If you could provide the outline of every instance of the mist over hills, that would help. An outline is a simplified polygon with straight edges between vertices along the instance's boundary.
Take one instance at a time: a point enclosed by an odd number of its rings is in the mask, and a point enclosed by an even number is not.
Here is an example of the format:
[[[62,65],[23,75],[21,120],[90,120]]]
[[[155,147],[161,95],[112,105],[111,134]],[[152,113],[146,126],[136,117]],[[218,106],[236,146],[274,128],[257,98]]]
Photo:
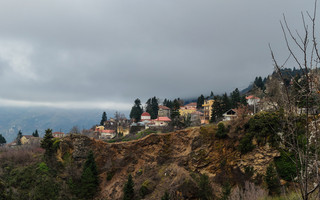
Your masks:
[[[18,131],[22,130],[23,135],[30,135],[37,129],[39,132],[40,136],[44,136],[44,131],[48,128],[53,129],[53,131],[61,131],[66,133],[70,131],[73,126],[78,126],[79,130],[85,129],[89,129],[94,125],[100,122],[103,111],[106,111],[108,118],[113,116],[115,111],[110,110],[90,109],[63,109],[40,107],[31,107],[27,108],[17,107],[0,107],[0,132],[6,139],[8,143],[13,141],[17,135]]]

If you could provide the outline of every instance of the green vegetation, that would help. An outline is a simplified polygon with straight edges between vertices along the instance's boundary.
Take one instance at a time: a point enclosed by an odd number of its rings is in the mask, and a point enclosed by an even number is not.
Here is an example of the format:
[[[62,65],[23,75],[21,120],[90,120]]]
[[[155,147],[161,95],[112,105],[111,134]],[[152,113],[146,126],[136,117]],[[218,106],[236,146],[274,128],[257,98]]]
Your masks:
[[[45,148],[45,156],[47,159],[51,158],[54,152],[53,142],[54,144],[54,142],[52,134],[52,129],[48,129],[45,131],[45,135],[42,141],[41,142],[41,146],[44,150]]]
[[[269,195],[275,196],[276,195],[280,195],[280,181],[277,174],[276,170],[272,162],[268,167],[266,172],[265,179],[267,186],[267,187],[269,190]]]
[[[80,197],[84,199],[92,199],[98,189],[99,183],[97,167],[95,162],[93,153],[94,152],[90,151],[87,158],[86,162],[84,163],[83,170],[81,177],[81,184]]]
[[[155,97],[148,99],[146,103],[146,112],[147,112],[151,115],[151,119],[156,119],[158,116],[158,111],[159,109],[158,104],[159,106],[158,101],[159,100]]]
[[[249,133],[248,133],[243,137],[241,139],[238,147],[239,151],[243,154],[245,154],[251,151],[255,148],[255,145],[252,144],[253,135]]]
[[[123,191],[124,193],[123,200],[133,200],[134,198],[134,184],[131,174],[128,177],[128,179],[124,186]]]
[[[16,138],[16,143],[17,145],[21,145],[22,132],[23,131],[19,130]]]
[[[32,133],[32,136],[35,137],[39,137],[39,134],[37,129],[36,128],[35,132]]]
[[[130,118],[133,119],[134,119],[135,122],[139,122],[141,119],[141,115],[143,112],[143,110],[141,106],[141,102],[139,98],[138,98],[134,101],[134,105],[131,110],[130,114]]]
[[[103,112],[101,122],[100,120],[100,124],[102,127],[107,120],[107,116],[106,112]]]
[[[202,174],[200,177],[200,180],[198,184],[199,190],[199,198],[202,200],[208,200],[212,198],[212,190],[210,186],[210,183],[209,178],[206,174]]]
[[[275,158],[274,160],[277,171],[278,172],[280,177],[285,180],[288,181],[292,181],[296,176],[297,167],[293,161],[294,159],[294,155],[291,153],[281,150],[280,153],[280,157]]]
[[[215,136],[220,139],[226,138],[227,136],[227,131],[225,127],[224,123],[220,122],[218,125],[218,130],[216,132]]]

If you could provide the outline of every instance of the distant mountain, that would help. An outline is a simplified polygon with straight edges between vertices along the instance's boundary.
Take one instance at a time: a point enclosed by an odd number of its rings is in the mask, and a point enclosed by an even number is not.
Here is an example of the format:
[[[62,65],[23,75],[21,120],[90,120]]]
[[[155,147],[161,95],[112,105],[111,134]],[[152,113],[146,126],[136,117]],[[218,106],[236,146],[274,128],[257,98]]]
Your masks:
[[[17,135],[18,131],[22,130],[23,135],[30,135],[37,129],[41,137],[44,135],[44,131],[49,128],[55,131],[61,131],[66,133],[70,131],[73,126],[77,126],[80,130],[84,129],[88,129],[100,122],[103,111],[106,111],[108,118],[113,116],[115,111],[101,110],[79,109],[67,109],[45,108],[24,108],[0,107],[0,132],[6,139],[8,143],[13,141]]]

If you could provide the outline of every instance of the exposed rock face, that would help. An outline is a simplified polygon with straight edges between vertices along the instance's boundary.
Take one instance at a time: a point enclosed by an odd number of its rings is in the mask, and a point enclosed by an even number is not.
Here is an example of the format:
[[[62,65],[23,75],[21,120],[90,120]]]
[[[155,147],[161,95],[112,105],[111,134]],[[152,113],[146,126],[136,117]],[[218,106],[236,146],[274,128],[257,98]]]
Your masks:
[[[273,157],[278,156],[278,152],[266,147],[261,148],[241,157],[236,148],[234,141],[228,140],[216,140],[211,132],[203,134],[200,128],[192,128],[165,134],[153,134],[139,140],[127,142],[115,143],[111,144],[89,138],[85,136],[75,135],[64,138],[61,142],[57,155],[59,160],[63,161],[63,156],[70,153],[80,169],[89,151],[93,150],[100,175],[100,191],[96,198],[113,199],[121,199],[123,192],[123,187],[130,173],[133,177],[136,194],[143,183],[152,183],[152,190],[145,197],[145,199],[160,199],[166,190],[170,192],[176,199],[194,199],[196,189],[190,189],[196,187],[195,180],[191,177],[193,173],[205,173],[212,179],[221,171],[222,165],[243,170],[247,166],[252,166],[258,172],[262,174],[265,172],[269,162],[273,161]]]

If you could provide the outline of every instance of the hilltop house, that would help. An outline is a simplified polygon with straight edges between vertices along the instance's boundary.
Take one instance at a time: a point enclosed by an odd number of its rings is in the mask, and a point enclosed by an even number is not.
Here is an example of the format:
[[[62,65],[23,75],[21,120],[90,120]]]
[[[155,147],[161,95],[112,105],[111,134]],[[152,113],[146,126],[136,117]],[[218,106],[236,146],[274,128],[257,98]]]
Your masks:
[[[179,110],[180,116],[185,116],[192,113],[196,112],[197,110],[196,105],[197,107],[197,103],[193,102],[186,105],[182,106],[181,106]]]
[[[248,96],[247,95],[246,99],[249,106],[253,106],[253,113],[256,113],[257,111],[257,107],[260,101],[260,98],[256,97],[252,95]]]
[[[115,137],[116,135],[116,134],[115,130],[102,130],[100,133],[99,139],[111,139]]]
[[[141,121],[149,120],[150,122],[151,118],[151,115],[147,112],[143,112],[145,113],[142,113],[141,117]]]
[[[170,121],[171,123],[171,119],[167,117],[158,117],[157,119],[153,120],[154,124],[154,126],[160,126],[158,127],[168,126],[169,124]]]
[[[167,107],[162,105],[159,105],[158,116],[159,117],[166,117],[170,118],[170,113],[171,115],[170,111],[170,108]]]
[[[229,110],[223,114],[223,121],[229,121],[237,117],[237,110],[235,109],[231,109]]]
[[[22,145],[40,144],[38,143],[40,143],[41,138],[32,136],[33,135],[26,135],[22,136],[20,140]]]
[[[64,137],[64,133],[62,132],[56,132],[52,133],[52,136],[55,138],[60,138]]]

